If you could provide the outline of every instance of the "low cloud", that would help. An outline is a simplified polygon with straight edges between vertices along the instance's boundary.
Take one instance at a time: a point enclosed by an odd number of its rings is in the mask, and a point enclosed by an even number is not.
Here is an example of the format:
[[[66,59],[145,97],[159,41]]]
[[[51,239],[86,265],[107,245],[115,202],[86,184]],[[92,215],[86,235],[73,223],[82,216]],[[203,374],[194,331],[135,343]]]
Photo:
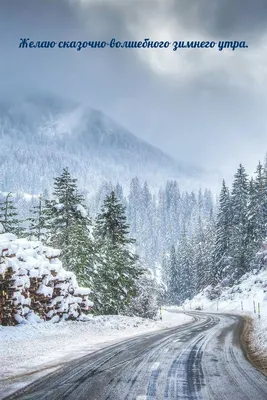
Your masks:
[[[246,41],[249,47],[248,49],[225,49],[219,52],[217,48],[211,49],[179,49],[174,53],[171,48],[165,49],[142,49],[134,50],[136,54],[153,73],[168,77],[177,84],[190,83],[203,79],[213,81],[220,81],[231,86],[240,86],[255,90],[261,90],[267,83],[267,73],[266,69],[267,55],[267,14],[266,3],[262,1],[251,2],[246,0],[233,2],[228,0],[222,2],[218,0],[212,1],[208,0],[200,1],[172,0],[164,2],[160,0],[140,1],[131,2],[127,1],[91,0],[74,0],[70,3],[81,8],[84,25],[88,19],[89,31],[92,27],[91,21],[99,15],[104,19],[107,14],[108,23],[103,30],[113,35],[120,30],[120,36],[117,40],[141,40],[148,37],[152,40],[180,41],[212,41],[229,40]]]

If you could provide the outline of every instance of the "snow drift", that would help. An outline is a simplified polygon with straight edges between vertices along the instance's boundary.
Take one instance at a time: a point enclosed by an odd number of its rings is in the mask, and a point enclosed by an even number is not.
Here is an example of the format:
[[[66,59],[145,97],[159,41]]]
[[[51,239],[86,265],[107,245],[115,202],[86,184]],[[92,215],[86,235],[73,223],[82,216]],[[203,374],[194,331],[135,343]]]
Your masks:
[[[225,286],[226,281],[214,288],[209,286],[197,295],[191,300],[186,300],[183,305],[183,310],[202,310],[205,312],[212,312],[238,314],[251,317],[249,320],[253,322],[249,335],[248,344],[248,348],[250,355],[254,361],[257,360],[257,366],[267,375],[267,249],[267,242],[265,241],[262,246],[261,250],[256,255],[258,269],[246,274],[242,276],[236,284],[231,287]]]
[[[256,314],[267,317],[267,240],[262,245],[260,250],[256,255],[254,264],[257,268],[252,271],[245,274],[231,286],[228,283],[227,279],[225,279],[219,284],[216,287],[208,286],[191,300],[186,300],[184,303],[184,307],[194,309],[198,308],[206,310],[219,311],[232,311]]]

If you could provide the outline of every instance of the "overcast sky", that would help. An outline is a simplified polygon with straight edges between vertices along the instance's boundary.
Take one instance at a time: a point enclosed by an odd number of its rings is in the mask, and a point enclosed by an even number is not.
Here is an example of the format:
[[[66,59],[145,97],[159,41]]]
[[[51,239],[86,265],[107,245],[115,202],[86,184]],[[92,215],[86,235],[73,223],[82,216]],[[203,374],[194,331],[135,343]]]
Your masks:
[[[221,171],[226,177],[231,176],[240,162],[244,163],[248,171],[252,174],[259,159],[263,159],[267,148],[267,95],[267,7],[266,0],[105,0],[2,0],[0,4],[1,56],[0,71],[1,75],[0,92],[5,96],[16,96],[27,91],[47,91],[83,102],[101,110],[126,127],[136,135],[159,147],[179,160],[184,160],[208,169]],[[170,49],[85,49],[79,52],[74,49],[18,49],[21,36],[36,40],[109,40],[114,37],[119,40],[142,40],[147,37],[156,40],[246,40],[249,47],[245,49],[225,50],[221,52],[216,49],[180,49],[175,52]]]

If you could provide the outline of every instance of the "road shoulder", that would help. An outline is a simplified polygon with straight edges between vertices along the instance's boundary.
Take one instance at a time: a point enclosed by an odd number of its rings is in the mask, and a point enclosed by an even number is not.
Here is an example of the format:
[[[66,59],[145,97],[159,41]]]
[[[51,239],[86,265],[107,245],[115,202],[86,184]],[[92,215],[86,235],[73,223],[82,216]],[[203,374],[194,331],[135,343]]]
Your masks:
[[[170,313],[163,310],[163,321],[153,321],[140,318],[135,318],[120,316],[112,316],[96,317],[87,322],[67,322],[55,324],[44,323],[40,324],[11,327],[1,327],[0,342],[0,388],[0,399],[3,394],[6,396],[40,378],[60,368],[65,363],[79,358],[91,353],[127,339],[147,333],[157,332],[161,330],[183,325],[191,322],[193,318],[182,313],[176,314]]]

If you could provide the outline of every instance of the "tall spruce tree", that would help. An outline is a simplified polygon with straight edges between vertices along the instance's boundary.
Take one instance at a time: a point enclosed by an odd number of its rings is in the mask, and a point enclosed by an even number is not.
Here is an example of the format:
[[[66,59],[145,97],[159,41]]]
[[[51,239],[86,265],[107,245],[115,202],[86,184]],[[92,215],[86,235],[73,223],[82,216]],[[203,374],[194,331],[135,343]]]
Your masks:
[[[178,266],[180,273],[180,297],[181,301],[185,301],[185,300],[190,298],[193,294],[194,287],[195,285],[193,279],[194,278],[193,273],[193,262],[194,254],[193,252],[194,248],[192,244],[192,239],[190,240],[186,232],[185,226],[183,230],[177,252],[178,254],[177,260]]]
[[[213,216],[212,209],[210,211],[210,218],[205,227],[204,232],[203,254],[204,264],[203,277],[201,285],[203,289],[210,285],[216,284],[213,278],[213,274],[215,263],[214,257],[215,241],[216,237],[215,236],[215,220]]]
[[[231,268],[230,246],[232,230],[232,213],[230,195],[228,187],[226,185],[223,179],[222,187],[219,199],[219,207],[217,215],[216,224],[215,242],[214,251],[214,267],[212,275],[214,285],[219,282],[226,277],[232,271],[229,271]]]
[[[45,201],[45,211],[47,235],[48,236],[47,243],[53,247],[61,249],[61,258],[64,267],[68,270],[75,272],[81,282],[88,281],[90,272],[90,264],[92,264],[92,243],[90,229],[91,223],[84,201],[84,197],[78,193],[77,180],[72,178],[67,168],[64,168],[60,177],[55,178],[54,183],[53,199]]]
[[[254,263],[255,259],[254,255],[259,248],[266,237],[267,232],[266,230],[267,218],[266,195],[267,186],[266,185],[266,179],[263,166],[259,162],[255,175],[255,179],[252,178],[250,182],[249,193],[248,211],[247,220],[248,227],[247,238],[247,242],[248,262],[251,270],[254,268]]]
[[[18,215],[17,210],[12,199],[12,193],[8,193],[0,204],[0,222],[3,226],[4,232],[11,233],[15,234],[16,236],[21,237],[23,236],[25,232],[24,228],[22,228],[21,223],[22,222],[18,219]]]
[[[170,278],[169,276],[168,296],[168,300],[170,304],[174,305],[178,305],[180,301],[181,294],[180,293],[180,272],[178,269],[178,263],[176,251],[174,246],[171,246],[169,261],[169,270]]]
[[[207,286],[213,283],[214,254],[215,238],[214,231],[215,233],[215,222],[212,214],[212,210],[210,210],[210,220],[204,225],[201,217],[199,215],[199,220],[194,234],[191,238],[186,232],[184,227],[177,253],[179,255],[177,256],[180,274],[180,283],[181,297],[183,301],[198,293]]]
[[[258,200],[256,195],[255,184],[253,177],[252,177],[249,182],[249,193],[247,217],[247,245],[249,248],[249,252],[253,253],[253,249],[255,250],[256,243],[258,242],[258,229],[257,225],[258,215],[257,211],[258,205]]]
[[[166,252],[165,252],[162,257],[161,268],[161,276],[164,286],[165,284],[166,290],[165,297],[167,304],[168,302],[168,290],[170,279],[169,264],[170,266],[169,259],[169,254]]]
[[[40,195],[38,200],[38,204],[33,207],[31,211],[32,217],[28,218],[29,224],[29,235],[28,235],[31,240],[36,240],[44,242],[46,241],[46,220],[44,210],[44,201],[41,195]]]
[[[193,277],[194,289],[195,293],[198,293],[203,287],[203,282],[205,282],[205,268],[206,268],[203,251],[204,246],[205,236],[203,224],[201,217],[199,215],[198,223],[196,229],[196,231],[194,237],[194,250],[193,254],[194,256],[192,269]]]
[[[248,239],[248,234],[247,230],[248,226],[247,222],[248,204],[248,190],[249,192],[248,178],[244,168],[241,163],[234,177],[231,196],[232,216],[233,214],[232,223],[231,248],[232,264],[232,272],[233,278],[240,278],[249,268],[248,251],[247,247]]]
[[[95,238],[98,255],[95,265],[95,278],[93,286],[95,306],[97,312],[108,314],[115,314],[122,313],[129,304],[131,300],[137,293],[137,288],[136,281],[142,273],[142,269],[138,266],[138,258],[131,247],[136,241],[129,237],[129,227],[126,222],[125,208],[118,200],[115,195],[114,190],[105,200],[100,213],[96,218],[95,229]]]
[[[253,230],[249,232],[251,236],[250,238],[255,244],[257,248],[266,237],[267,212],[266,207],[266,184],[263,167],[260,162],[257,167],[255,179],[251,182],[250,186],[249,199],[248,214],[248,218],[250,221],[251,228],[253,224]]]

